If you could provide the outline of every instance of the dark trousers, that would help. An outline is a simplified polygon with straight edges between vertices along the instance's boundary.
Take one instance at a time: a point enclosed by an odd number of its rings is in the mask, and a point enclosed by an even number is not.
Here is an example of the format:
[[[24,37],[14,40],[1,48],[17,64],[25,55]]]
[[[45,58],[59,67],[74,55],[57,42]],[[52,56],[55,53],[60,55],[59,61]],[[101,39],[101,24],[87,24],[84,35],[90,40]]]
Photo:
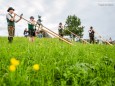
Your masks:
[[[8,38],[9,42],[12,42],[13,40],[13,38],[15,34],[15,27],[11,26],[8,26]]]
[[[90,37],[90,43],[93,43],[94,45],[94,37],[92,37],[94,36]]]
[[[61,33],[59,33],[59,36],[63,38],[63,34]],[[61,40],[60,38],[59,40]]]

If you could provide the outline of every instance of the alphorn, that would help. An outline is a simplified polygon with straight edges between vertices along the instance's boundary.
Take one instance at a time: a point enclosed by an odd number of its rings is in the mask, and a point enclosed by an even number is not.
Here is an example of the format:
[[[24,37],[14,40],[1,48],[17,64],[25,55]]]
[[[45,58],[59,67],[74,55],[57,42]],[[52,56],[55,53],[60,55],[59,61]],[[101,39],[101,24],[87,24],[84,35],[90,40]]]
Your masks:
[[[94,31],[103,41],[112,46],[112,44],[111,44],[107,41],[98,33],[94,30]]]
[[[86,43],[90,44],[88,43],[90,42],[88,42],[83,39],[82,39],[77,35],[69,30],[68,31],[80,39]]]
[[[45,29],[41,28],[43,30],[46,32],[58,38],[63,41],[71,45],[73,45],[71,42],[68,41],[69,41],[56,34],[56,33],[47,28],[42,25]],[[27,21],[28,23],[32,23],[26,19],[22,17],[23,20]],[[36,24],[33,24],[35,26],[39,27],[39,26],[37,26]],[[16,14],[17,16],[20,17],[18,14]],[[45,29],[47,29],[45,30]]]
[[[42,27],[46,28],[46,29],[55,34],[59,36],[60,38],[61,36],[60,35],[54,32],[46,27],[42,25]],[[66,41],[71,42],[69,40]],[[67,40],[64,38],[63,38],[63,39]]]

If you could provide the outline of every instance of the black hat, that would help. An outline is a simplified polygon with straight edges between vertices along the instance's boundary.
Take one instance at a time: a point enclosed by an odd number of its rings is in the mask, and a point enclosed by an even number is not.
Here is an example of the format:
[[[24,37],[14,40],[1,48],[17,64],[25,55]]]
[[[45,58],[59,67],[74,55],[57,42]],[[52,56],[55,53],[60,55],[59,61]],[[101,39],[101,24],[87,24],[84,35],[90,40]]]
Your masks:
[[[38,18],[41,18],[40,14],[39,16],[38,14]]]
[[[90,28],[91,29],[93,29],[92,25]]]
[[[8,13],[10,10],[14,10],[13,11],[15,10],[11,7],[9,7],[7,11]]]
[[[32,17],[31,15],[30,19],[34,19],[33,15]]]
[[[59,24],[60,25],[62,25],[61,21]]]

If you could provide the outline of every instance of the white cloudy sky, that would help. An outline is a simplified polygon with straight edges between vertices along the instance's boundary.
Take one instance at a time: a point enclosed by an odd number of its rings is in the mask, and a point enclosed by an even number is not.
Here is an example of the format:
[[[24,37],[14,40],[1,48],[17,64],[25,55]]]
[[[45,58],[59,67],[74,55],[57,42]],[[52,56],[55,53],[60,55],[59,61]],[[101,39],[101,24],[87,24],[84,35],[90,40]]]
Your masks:
[[[115,39],[115,4],[114,0],[0,0],[0,36],[7,36],[7,30],[6,15],[8,7],[12,6],[11,7],[15,8],[15,12],[19,14],[23,13],[25,18],[28,19],[31,15],[35,17],[36,21],[37,19],[38,14],[42,16],[43,24],[52,30],[56,32],[57,32],[58,23],[61,22],[63,22],[64,23],[68,15],[74,15],[74,14],[78,16],[81,20],[83,26],[85,26],[84,31],[84,38],[88,38],[88,30],[90,26],[93,26],[97,32],[103,36],[104,38],[109,39],[109,37],[113,37],[111,38]],[[23,35],[23,31],[26,27],[27,29],[27,22],[21,20],[21,22],[17,23],[16,26],[16,35],[20,36]]]

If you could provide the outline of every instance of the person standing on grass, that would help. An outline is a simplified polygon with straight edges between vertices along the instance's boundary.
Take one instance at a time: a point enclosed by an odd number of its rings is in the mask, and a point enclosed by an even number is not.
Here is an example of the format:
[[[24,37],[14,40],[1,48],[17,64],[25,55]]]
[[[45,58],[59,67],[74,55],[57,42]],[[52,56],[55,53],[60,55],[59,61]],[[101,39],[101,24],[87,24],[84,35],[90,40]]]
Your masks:
[[[8,40],[10,44],[13,40],[13,38],[15,34],[15,23],[19,22],[22,18],[22,16],[19,17],[21,18],[16,21],[15,20],[16,13],[15,15],[14,10],[12,7],[9,7],[7,11],[8,12],[6,16],[8,27]]]
[[[91,43],[95,44],[94,43],[94,33],[95,33],[92,26],[91,26],[89,31],[87,32],[89,32],[90,42]]]
[[[39,29],[40,29],[42,25],[41,21],[42,23],[41,16],[38,15],[38,18],[37,23],[39,26],[38,30]]]
[[[30,38],[29,36],[29,41],[34,42],[35,32],[35,25],[36,23],[33,16],[30,17],[30,22],[32,23],[28,23],[28,28],[29,34]]]
[[[62,23],[59,23],[58,32],[61,37],[63,37],[63,28]]]

